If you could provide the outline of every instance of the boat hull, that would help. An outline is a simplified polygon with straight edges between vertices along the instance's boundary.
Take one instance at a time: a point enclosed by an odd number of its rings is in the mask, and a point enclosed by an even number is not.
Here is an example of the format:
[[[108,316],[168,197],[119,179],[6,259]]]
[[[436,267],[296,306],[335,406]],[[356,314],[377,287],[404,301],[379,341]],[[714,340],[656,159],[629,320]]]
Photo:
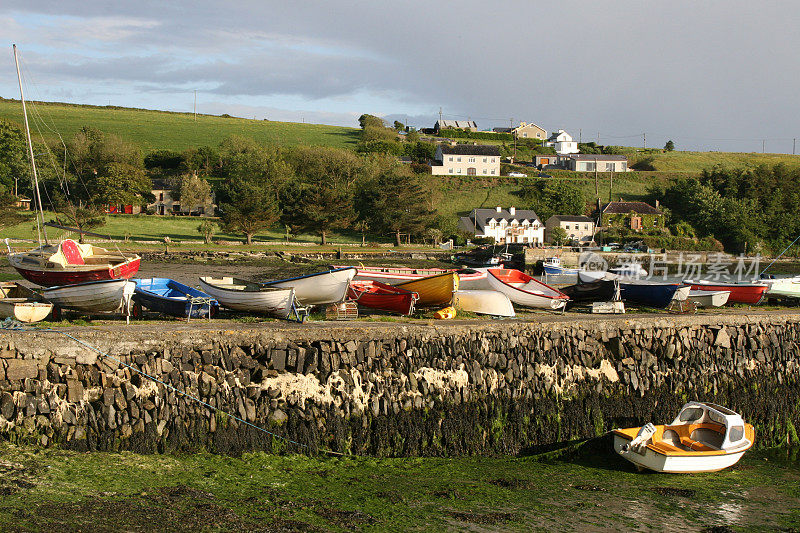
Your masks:
[[[134,279],[137,285],[134,293],[133,300],[149,310],[172,316],[187,318],[210,318],[216,315],[219,305],[211,296],[196,289],[167,278],[149,278],[145,279]]]
[[[284,280],[279,280],[262,284],[266,287],[281,288],[294,288],[295,296],[299,304],[307,306],[333,304],[342,302],[346,297],[350,282],[356,275],[357,271],[356,267],[347,267]]]
[[[514,269],[488,269],[488,280],[493,290],[503,293],[515,304],[527,307],[554,310],[564,308],[568,300],[568,296],[528,275]]]
[[[396,286],[418,294],[419,298],[416,305],[419,307],[444,307],[450,305],[454,292],[459,288],[459,276],[454,272],[448,272],[436,275],[396,284]]]
[[[376,281],[387,284],[392,285],[447,273],[457,273],[459,277],[459,287],[473,289],[483,289],[488,287],[486,270],[462,269],[418,269],[399,267],[358,267],[355,280],[363,280]]]
[[[612,280],[597,280],[597,281],[586,283],[580,283],[559,289],[570,298],[570,302],[581,303],[611,301],[616,299],[617,295],[617,282]]]
[[[693,290],[689,292],[688,300],[693,302],[697,305],[703,307],[720,307],[726,304],[730,295],[730,291],[698,291]]]
[[[129,261],[112,266],[105,266],[97,268],[93,268],[83,265],[61,270],[56,270],[25,268],[17,262],[12,262],[12,266],[27,280],[45,287],[79,284],[90,282],[123,279],[131,279],[140,268],[140,257]],[[11,256],[8,261],[12,261]]]
[[[632,441],[615,433],[613,447],[618,454],[638,467],[664,473],[695,473],[720,471],[737,463],[749,448],[734,452],[714,455],[684,455],[670,456],[659,453],[649,448],[645,448],[643,454],[630,450],[626,451],[624,447]]]
[[[45,319],[51,312],[53,308],[53,304],[40,302],[33,302],[20,298],[9,298],[5,299],[0,299],[0,319],[11,318],[20,322],[27,323],[34,323]]]
[[[351,283],[348,289],[348,297],[356,302],[359,306],[396,313],[403,315],[409,315],[413,313],[415,303],[419,297],[417,293],[382,283],[371,281],[356,281]]]
[[[92,313],[97,312],[113,312],[120,311],[127,315],[129,311],[131,301],[136,285],[133,281],[124,280],[117,280],[96,281],[78,284],[51,287],[43,290],[44,297],[58,307]]]
[[[730,293],[727,304],[737,303],[755,305],[759,304],[765,296],[768,286],[765,284],[742,284],[730,283],[698,282],[686,281],[686,283],[691,285],[691,290],[714,291],[729,291]]]
[[[491,290],[457,290],[454,295],[453,305],[456,309],[474,313],[505,317],[515,317],[515,312],[512,303],[506,295],[500,292]]]
[[[683,286],[679,284],[675,284],[651,282],[630,282],[620,281],[620,286],[621,298],[625,301],[657,308],[666,308],[670,304],[678,290]],[[685,291],[688,295],[689,288],[687,286]]]
[[[217,279],[200,277],[199,281],[202,291],[212,296],[224,307],[235,310],[269,315],[284,319],[289,318],[293,312],[295,304],[294,289],[266,288],[250,291],[233,289],[217,282],[225,280],[240,281],[229,278]]]

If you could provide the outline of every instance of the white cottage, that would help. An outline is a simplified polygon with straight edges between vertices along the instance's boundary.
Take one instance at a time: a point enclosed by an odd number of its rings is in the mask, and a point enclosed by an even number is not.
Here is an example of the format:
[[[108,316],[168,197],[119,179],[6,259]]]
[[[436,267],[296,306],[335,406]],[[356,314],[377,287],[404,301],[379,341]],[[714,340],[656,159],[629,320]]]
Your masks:
[[[559,130],[551,135],[544,144],[549,147],[553,147],[558,155],[575,154],[579,152],[578,144],[568,133],[563,130]]]
[[[459,218],[459,229],[472,234],[476,237],[493,237],[496,243],[518,243],[534,245],[540,245],[544,243],[544,226],[534,210],[518,210],[513,207],[506,209],[498,206],[494,209],[473,209],[469,216]]]

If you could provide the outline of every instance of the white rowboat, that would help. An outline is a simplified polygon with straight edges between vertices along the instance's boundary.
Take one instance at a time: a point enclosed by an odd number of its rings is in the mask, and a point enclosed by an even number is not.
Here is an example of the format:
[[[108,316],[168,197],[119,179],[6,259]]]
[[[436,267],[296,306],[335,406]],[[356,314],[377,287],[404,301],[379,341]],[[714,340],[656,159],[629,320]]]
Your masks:
[[[493,316],[514,317],[515,313],[512,303],[506,295],[500,292],[492,290],[457,290],[454,294],[454,302],[453,304],[456,309],[480,314],[484,314]]]
[[[292,278],[264,283],[263,287],[294,289],[295,297],[300,305],[320,305],[340,303],[346,298],[349,283],[355,276],[358,270],[354,267],[346,267],[338,269]]]
[[[488,280],[492,288],[504,294],[515,304],[528,307],[552,310],[563,309],[569,299],[567,295],[518,270],[510,269],[488,269]]]
[[[730,291],[713,291],[691,290],[689,293],[688,300],[693,302],[697,305],[703,307],[720,307],[726,304],[730,295]]]
[[[52,310],[54,304],[45,302],[43,298],[26,287],[14,282],[4,282],[0,284],[0,319],[11,318],[20,322],[27,323],[39,322],[48,316]]]
[[[200,277],[199,282],[202,290],[213,297],[223,306],[231,309],[270,315],[287,320],[296,310],[294,288],[282,288],[266,287],[261,284],[230,277],[217,278],[209,277]]]
[[[121,280],[112,280],[98,281],[51,287],[43,289],[44,297],[58,307],[82,311],[90,313],[99,312],[114,312],[119,311],[127,315],[130,310],[130,303],[137,283],[123,279]]]

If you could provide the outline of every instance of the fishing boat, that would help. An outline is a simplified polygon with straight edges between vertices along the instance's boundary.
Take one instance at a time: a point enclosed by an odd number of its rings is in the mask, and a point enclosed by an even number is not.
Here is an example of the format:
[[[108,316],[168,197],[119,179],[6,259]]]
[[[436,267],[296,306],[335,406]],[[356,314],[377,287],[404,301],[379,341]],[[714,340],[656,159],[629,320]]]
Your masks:
[[[613,430],[614,450],[641,470],[647,469],[659,472],[682,473],[712,472],[721,470],[737,463],[744,453],[752,447],[754,439],[754,426],[745,423],[740,415],[726,408],[712,403],[700,402],[687,402],[670,425],[654,425],[649,423],[640,427]]]
[[[403,315],[409,315],[413,313],[415,304],[419,297],[417,293],[401,288],[370,280],[357,280],[351,282],[348,291],[348,297],[363,307],[397,313]]]
[[[551,257],[544,260],[543,265],[544,273],[550,275],[570,275],[577,274],[580,269],[576,268],[567,268],[562,265],[559,257]]]
[[[133,280],[136,284],[133,300],[143,307],[153,311],[173,316],[189,318],[210,318],[217,314],[219,303],[211,296],[197,289],[168,278],[146,278]]]
[[[396,284],[395,286],[418,294],[419,298],[416,305],[419,307],[444,307],[450,305],[453,298],[453,294],[459,287],[459,275],[455,272],[447,272]]]
[[[765,283],[761,282],[722,282],[703,280],[684,280],[684,283],[690,285],[692,290],[711,291],[730,291],[728,303],[738,303],[756,305],[760,303],[763,299],[769,286]]]
[[[332,270],[291,278],[263,283],[263,287],[280,288],[293,288],[295,292],[295,298],[300,305],[306,306],[339,303],[345,299],[350,281],[355,277],[357,271],[355,267],[340,267]]]
[[[65,239],[57,245],[44,244],[30,251],[8,254],[8,261],[25,279],[42,286],[52,286],[83,283],[87,282],[120,279],[128,279],[134,276],[140,265],[140,256],[132,254],[115,253],[90,244],[80,244],[70,239]]]
[[[131,308],[130,304],[137,284],[131,281],[123,279],[121,280],[104,280],[50,287],[42,290],[45,298],[59,308],[71,309],[91,313],[120,312],[125,315],[129,315]]]
[[[0,282],[0,319],[10,318],[25,323],[31,323],[38,322],[45,319],[51,312],[53,308],[53,303],[46,302],[44,298],[28,288],[15,282]]]
[[[287,288],[265,287],[263,284],[231,277],[216,278],[210,277],[199,277],[200,289],[215,298],[223,306],[235,310],[266,314],[284,319],[294,318],[300,320],[304,310],[297,305],[293,288]]]
[[[457,273],[459,277],[459,287],[467,289],[489,289],[487,278],[486,269],[444,269],[438,268],[420,269],[401,267],[371,267],[358,266],[355,280],[371,280],[391,285],[395,285],[408,281],[417,280],[427,277],[448,273]]]
[[[456,309],[474,313],[500,317],[515,317],[515,312],[513,306],[508,296],[500,292],[492,290],[457,290],[454,294],[453,305]]]
[[[694,302],[695,305],[702,307],[720,307],[726,304],[730,295],[730,291],[712,291],[690,290],[688,300]]]
[[[601,279],[596,281],[585,283],[579,283],[558,289],[570,298],[570,303],[583,303],[616,301],[620,300],[620,294],[619,281],[615,279]]]
[[[566,294],[516,269],[488,269],[488,279],[493,289],[504,294],[515,304],[528,307],[552,310],[563,309],[569,299]]]

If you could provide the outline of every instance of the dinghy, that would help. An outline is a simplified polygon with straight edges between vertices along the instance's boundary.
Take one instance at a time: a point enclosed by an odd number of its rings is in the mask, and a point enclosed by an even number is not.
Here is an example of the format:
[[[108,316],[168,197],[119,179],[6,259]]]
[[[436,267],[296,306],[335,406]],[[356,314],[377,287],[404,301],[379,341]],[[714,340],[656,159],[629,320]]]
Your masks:
[[[672,424],[655,426],[649,423],[644,426],[613,430],[615,452],[641,469],[649,469],[657,472],[690,473],[718,471],[733,465],[753,446],[754,430],[752,425],[744,423],[741,416],[733,411],[712,403],[700,402],[689,402],[684,405]]]
[[[763,299],[769,286],[765,283],[759,282],[722,282],[703,280],[684,280],[684,283],[691,285],[691,290],[714,291],[730,291],[728,303],[738,303],[756,305],[760,303]]]
[[[504,294],[515,304],[528,307],[555,310],[564,308],[569,297],[560,291],[549,286],[518,270],[512,269],[488,269],[488,280],[493,289]]]
[[[615,301],[620,299],[619,283],[618,280],[608,279],[603,279],[587,283],[579,283],[561,288],[560,291],[567,295],[570,299],[570,303],[586,303]]]
[[[297,306],[293,288],[284,288],[266,287],[262,284],[230,277],[217,278],[209,277],[200,277],[199,281],[202,291],[212,296],[223,306],[235,310],[266,314],[283,319],[293,318],[301,321],[301,314],[304,310]]]
[[[43,244],[31,251],[8,254],[8,262],[26,279],[41,286],[73,285],[86,282],[119,279],[127,279],[133,277],[140,267],[140,256],[132,254],[115,253],[90,244],[80,244],[70,239],[64,239],[59,245]]]
[[[219,303],[211,296],[197,289],[168,278],[147,278],[133,280],[136,284],[133,300],[149,310],[173,316],[189,318],[210,318],[217,314]]]
[[[474,313],[502,317],[515,317],[515,312],[512,303],[506,295],[500,292],[492,290],[457,290],[454,295],[453,305],[456,309]]]
[[[551,257],[544,260],[543,265],[544,273],[550,275],[558,275],[577,274],[580,270],[577,268],[567,268],[562,265],[559,257]]]
[[[395,285],[408,281],[418,280],[427,277],[454,272],[459,275],[459,283],[461,288],[478,289],[489,289],[486,271],[485,269],[478,270],[469,268],[463,269],[441,269],[437,268],[419,269],[400,267],[365,267],[361,266],[357,268],[356,280],[369,280],[376,281],[391,285]]]
[[[125,315],[129,315],[131,301],[136,285],[133,281],[123,280],[105,280],[51,287],[43,289],[43,294],[45,298],[59,308],[71,309],[91,313],[120,312]]]
[[[440,274],[434,275],[396,284],[395,286],[418,294],[419,298],[416,305],[419,307],[444,307],[450,305],[453,298],[453,293],[459,288],[459,275],[454,272],[446,272]]]
[[[417,293],[397,287],[374,281],[364,280],[351,281],[347,297],[357,302],[359,306],[392,312],[404,315],[411,315],[414,310],[415,302],[420,298]]]
[[[686,300],[690,290],[690,286],[677,283],[673,283],[643,280],[628,280],[620,279],[620,291],[622,300],[656,308],[665,308],[669,306],[673,299],[681,301]]]
[[[769,298],[784,299],[800,299],[800,277],[783,278],[770,278],[760,279],[759,282],[764,283],[768,286],[765,296]]]
[[[726,304],[730,295],[730,291],[712,291],[690,290],[688,300],[694,302],[696,306],[705,307],[720,307]]]
[[[28,288],[15,282],[2,282],[0,285],[0,319],[11,318],[20,322],[27,323],[31,323],[38,322],[45,319],[51,312],[53,308],[53,303],[46,302],[44,298]]]
[[[263,283],[264,287],[289,289],[293,287],[298,304],[306,306],[340,303],[345,299],[350,281],[355,277],[357,271],[355,267],[341,267],[333,270],[280,280]]]

